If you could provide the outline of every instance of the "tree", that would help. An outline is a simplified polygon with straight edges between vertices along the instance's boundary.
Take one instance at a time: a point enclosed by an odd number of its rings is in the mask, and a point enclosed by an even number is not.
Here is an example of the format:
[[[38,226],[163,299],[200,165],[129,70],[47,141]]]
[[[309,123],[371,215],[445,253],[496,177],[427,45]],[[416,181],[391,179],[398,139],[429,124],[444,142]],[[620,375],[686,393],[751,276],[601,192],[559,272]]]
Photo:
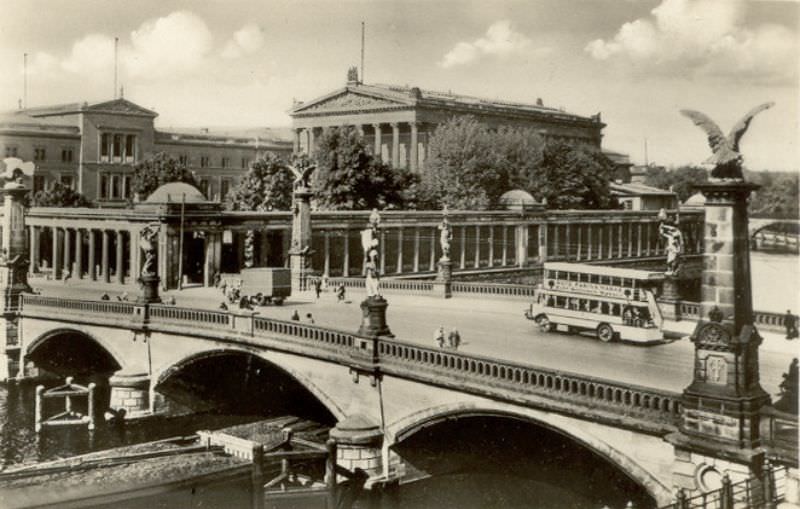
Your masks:
[[[184,182],[199,188],[196,178],[193,173],[187,169],[185,165],[164,152],[159,152],[135,165],[131,185],[131,190],[143,200],[147,198],[151,193],[164,184],[172,182]]]
[[[547,144],[544,149],[541,163],[533,175],[530,192],[538,199],[545,200],[549,209],[602,209],[615,208],[618,202],[611,194],[609,185],[614,173],[614,165],[599,149],[584,145],[575,146],[561,142]]]
[[[708,181],[708,172],[704,168],[696,166],[683,166],[673,169],[667,170],[662,167],[649,167],[645,176],[645,184],[654,187],[675,192],[680,202],[684,202],[696,192],[694,186]]]
[[[247,172],[238,184],[226,198],[229,210],[256,211],[281,210],[290,210],[292,202],[293,176],[285,161],[273,153],[266,153],[264,156],[252,162]]]
[[[59,182],[55,182],[50,189],[44,189],[35,193],[32,199],[32,206],[37,207],[91,207],[92,203],[81,194],[71,188]]]
[[[322,209],[333,210],[359,210],[397,208],[409,205],[417,177],[404,169],[390,168],[371,155],[359,133],[353,127],[327,128],[320,137],[314,157],[317,167],[312,177],[312,185],[317,206]]]

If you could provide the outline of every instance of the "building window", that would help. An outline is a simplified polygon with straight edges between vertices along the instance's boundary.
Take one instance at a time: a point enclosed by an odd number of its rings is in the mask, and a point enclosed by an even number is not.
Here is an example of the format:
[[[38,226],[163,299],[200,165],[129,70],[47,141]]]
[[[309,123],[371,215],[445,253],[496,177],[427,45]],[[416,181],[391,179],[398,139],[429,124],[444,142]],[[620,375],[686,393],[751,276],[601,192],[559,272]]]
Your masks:
[[[200,167],[203,168],[207,168],[209,165],[209,157],[205,155],[204,155],[200,157]]]
[[[243,157],[241,160],[241,168],[243,169],[247,169],[248,167],[248,159]]]
[[[228,168],[230,165],[230,158],[228,157],[222,157],[221,162],[221,167],[224,168]]]
[[[99,183],[98,196],[101,199],[106,199],[108,196],[108,174],[101,174]]]
[[[188,166],[189,160],[188,155],[184,154],[180,154],[178,157],[178,160],[180,164],[184,166]]]
[[[229,191],[230,187],[230,180],[228,179],[222,179],[221,184],[220,192],[220,196],[221,200],[225,199]]]
[[[5,149],[5,157],[17,157],[18,155],[18,148],[15,146],[6,146]]]
[[[123,198],[127,198],[131,197],[131,178],[127,176],[123,176]]]
[[[43,147],[35,147],[34,150],[34,161],[42,161],[46,160],[46,149]]]
[[[61,158],[62,162],[66,163],[70,163],[73,162],[73,149],[71,148],[63,148],[61,154]]]
[[[36,193],[36,192],[44,190],[45,186],[45,177],[42,175],[34,175],[33,180],[33,192]]]
[[[115,162],[120,162],[122,155],[122,140],[123,136],[120,134],[113,134],[113,157]]]
[[[126,135],[125,140],[125,162],[129,163],[133,163],[135,159],[135,135]]]
[[[121,199],[121,175],[111,175],[110,177],[111,191],[110,195],[111,199]]]
[[[205,197],[208,198],[209,187],[209,183],[208,179],[201,179],[199,183],[200,187],[200,190]]]
[[[108,162],[109,158],[110,135],[106,133],[101,134],[100,159],[103,162]]]
[[[60,181],[62,185],[71,189],[73,188],[74,179],[72,175],[70,175],[62,174],[60,177]]]

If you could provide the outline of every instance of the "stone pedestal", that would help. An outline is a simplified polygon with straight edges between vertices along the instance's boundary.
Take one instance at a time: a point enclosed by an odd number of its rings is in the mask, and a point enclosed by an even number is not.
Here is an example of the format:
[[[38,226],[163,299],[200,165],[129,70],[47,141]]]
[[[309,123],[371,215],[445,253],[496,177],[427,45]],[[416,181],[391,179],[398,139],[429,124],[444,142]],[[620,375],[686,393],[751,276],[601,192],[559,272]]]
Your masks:
[[[126,419],[139,417],[150,414],[149,393],[150,379],[146,373],[138,373],[118,372],[109,379],[110,393],[110,399],[109,408],[117,412],[124,410]]]
[[[307,277],[311,271],[311,211],[310,200],[313,194],[308,187],[299,186],[294,189],[293,213],[290,254],[291,283],[293,292],[303,291],[307,289]]]
[[[336,441],[337,449],[337,464],[353,473],[358,469],[362,470],[370,477],[376,477],[381,475],[383,469],[382,456],[383,434],[379,425],[363,414],[356,414],[345,419],[336,425],[330,432],[330,437]],[[346,480],[340,475],[338,481]]]
[[[160,303],[161,299],[159,295],[159,285],[160,279],[157,274],[150,274],[146,275],[142,275],[139,279],[139,282],[142,294],[136,301],[143,304]]]
[[[357,334],[368,336],[379,336],[394,337],[387,324],[386,317],[386,310],[388,306],[388,302],[380,296],[372,296],[365,299],[360,305],[362,312],[362,322]]]
[[[433,285],[435,294],[444,298],[452,298],[451,282],[452,280],[452,261],[448,258],[443,258],[438,263],[438,270],[436,278]]]
[[[681,320],[680,305],[680,295],[678,287],[678,281],[675,276],[667,275],[663,281],[662,292],[659,301],[659,306],[663,319],[667,320],[676,321]]]

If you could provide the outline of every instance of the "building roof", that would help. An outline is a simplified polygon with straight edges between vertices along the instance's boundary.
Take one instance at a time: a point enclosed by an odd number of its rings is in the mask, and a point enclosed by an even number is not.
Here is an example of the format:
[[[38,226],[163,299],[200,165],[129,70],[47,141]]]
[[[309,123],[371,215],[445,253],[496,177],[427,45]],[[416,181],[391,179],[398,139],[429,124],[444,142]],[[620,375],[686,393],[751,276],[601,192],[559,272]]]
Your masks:
[[[696,208],[700,208],[704,207],[706,200],[705,196],[701,192],[697,192],[691,196],[685,201],[683,202],[682,207]]]
[[[531,116],[544,117],[556,120],[575,121],[604,125],[600,120],[600,113],[587,117],[566,112],[560,109],[544,106],[540,101],[534,104],[483,98],[459,94],[421,89],[417,87],[380,84],[368,84],[351,82],[345,87],[307,102],[297,104],[288,112],[292,116],[312,116],[320,113],[321,109],[335,108],[344,111],[356,109],[363,110],[405,109],[410,107],[427,106],[479,113],[523,114]]]
[[[60,117],[37,118],[32,116],[23,110],[15,110],[17,111],[0,112],[0,131],[9,131],[31,133],[45,133],[80,136],[80,129],[73,120]]]
[[[502,195],[499,200],[500,203],[507,206],[512,205],[530,205],[540,203],[529,193],[520,189],[516,189],[507,192]]]
[[[181,182],[171,182],[163,185],[156,189],[144,202],[150,204],[179,203],[183,202],[187,204],[208,203],[208,201],[202,193],[196,188],[189,184]]]
[[[33,117],[38,117],[57,116],[80,113],[103,113],[119,115],[141,116],[154,118],[159,115],[151,110],[142,107],[124,98],[120,98],[111,100],[99,101],[90,103],[88,102],[69,103],[30,108],[26,108],[21,111]]]
[[[610,187],[612,194],[624,196],[676,196],[674,192],[667,190],[660,189],[638,183],[627,183],[623,184],[617,183],[610,183]]]
[[[292,142],[291,128],[271,128],[265,127],[243,128],[226,127],[216,128],[169,128],[157,129],[155,133],[155,143],[192,143],[230,145],[245,145],[253,147],[274,147],[278,145],[285,145],[289,147]]]

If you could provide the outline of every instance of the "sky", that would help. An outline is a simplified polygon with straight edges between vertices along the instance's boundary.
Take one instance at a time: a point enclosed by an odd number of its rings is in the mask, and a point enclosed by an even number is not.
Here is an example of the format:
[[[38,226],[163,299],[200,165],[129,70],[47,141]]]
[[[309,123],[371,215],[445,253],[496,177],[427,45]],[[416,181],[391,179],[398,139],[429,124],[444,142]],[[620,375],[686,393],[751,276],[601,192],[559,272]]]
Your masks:
[[[23,94],[23,54],[28,53],[28,106],[111,99],[114,94],[114,37],[119,37],[119,80],[127,99],[158,112],[157,127],[290,126],[288,111],[295,100],[307,101],[344,86],[348,67],[360,64],[361,22],[366,22],[364,82],[403,85],[529,103],[541,98],[545,104],[583,115],[600,112],[605,123],[603,148],[628,153],[635,163],[651,162],[666,165],[701,164],[710,154],[704,133],[678,112],[683,108],[706,112],[726,133],[749,109],[765,101],[775,101],[775,106],[756,117],[740,146],[750,169],[800,171],[798,142],[800,41],[800,3],[794,1],[716,0],[635,0],[417,1],[205,0],[0,0],[0,56],[7,66],[0,76],[0,110],[14,110]]]

